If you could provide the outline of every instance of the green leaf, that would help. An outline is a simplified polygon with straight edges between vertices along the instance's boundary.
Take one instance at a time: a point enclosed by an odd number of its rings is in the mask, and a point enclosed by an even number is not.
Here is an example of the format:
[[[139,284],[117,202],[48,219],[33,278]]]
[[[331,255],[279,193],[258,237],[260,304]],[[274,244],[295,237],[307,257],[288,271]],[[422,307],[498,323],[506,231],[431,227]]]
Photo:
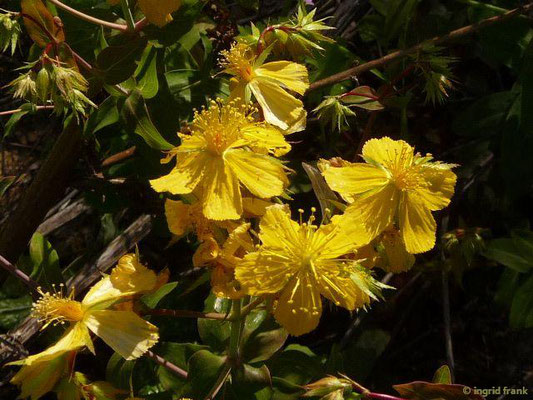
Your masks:
[[[322,358],[314,353],[307,347],[297,344],[290,344],[281,352],[277,354],[268,361],[267,364],[273,376],[280,378],[292,385],[302,385],[308,383],[311,379],[320,377],[323,373],[323,365]]]
[[[62,282],[62,276],[59,264],[59,258],[57,252],[52,247],[50,243],[46,240],[42,234],[36,232],[32,237],[30,244],[30,258],[33,265],[31,275],[31,277],[42,285],[47,287],[51,287],[51,285]]]
[[[530,270],[533,266],[533,256],[530,252],[530,246],[533,242],[518,238],[503,238],[491,240],[488,244],[486,249],[483,255],[488,258],[497,262],[505,266],[520,272],[525,272]]]
[[[152,309],[156,307],[160,300],[164,298],[164,297],[172,292],[177,286],[179,282],[169,282],[159,288],[156,292],[147,294],[142,297],[141,300],[145,305]]]
[[[371,87],[367,86],[361,86],[354,89],[345,95],[341,96],[340,99],[342,103],[350,105],[367,110],[372,111],[382,110],[384,107],[378,99],[379,97],[375,91]]]
[[[16,176],[2,176],[4,177],[0,177],[0,198],[3,197],[6,192],[9,188],[16,180]]]
[[[207,346],[191,343],[182,343],[164,342],[159,344],[157,352],[158,354],[170,362],[185,370],[188,368],[189,359],[196,353],[201,350],[207,350]],[[186,381],[164,367],[162,366],[158,366],[156,373],[165,390],[177,390],[181,389]]]
[[[433,383],[450,384],[452,383],[451,373],[450,368],[446,365],[442,365],[435,373],[433,379]]]
[[[133,374],[133,370],[136,362],[135,360],[127,361],[122,356],[115,352],[109,359],[107,364],[105,374],[107,382],[108,381],[116,387],[120,389],[130,389],[130,382]]]
[[[482,396],[474,393],[472,389],[464,385],[452,384],[431,383],[419,381],[392,386],[404,398],[416,400],[484,400]]]
[[[452,124],[452,129],[458,136],[475,137],[479,137],[492,135],[500,131],[507,117],[509,111],[519,93],[515,91],[506,91],[504,92],[494,93],[481,98],[465,109],[456,116]]]
[[[272,383],[269,368],[265,365],[258,368],[245,364],[244,364],[236,369],[232,370],[232,383],[231,387],[236,396],[237,399],[252,399],[255,393],[266,387],[271,386]]]
[[[96,60],[97,72],[106,84],[112,85],[121,83],[131,77],[137,68],[136,62],[143,52],[146,46],[146,40],[136,35],[129,37],[122,35],[118,35],[110,46],[102,50],[98,55]]]
[[[98,108],[93,111],[89,117],[87,123],[85,124],[84,131],[85,134],[94,134],[100,130],[115,123],[119,121],[119,114],[117,106],[117,100],[114,96],[110,96],[101,103]]]
[[[509,319],[511,327],[515,329],[533,327],[533,276],[532,274],[522,286],[517,290],[512,302]]]
[[[280,327],[266,311],[261,311],[256,313],[251,313],[247,318],[247,323],[243,335],[243,346],[242,355],[244,360],[249,363],[254,363],[267,360],[281,348],[289,335],[284,328]],[[261,320],[259,325],[250,329],[248,320],[254,317]]]
[[[29,103],[25,103],[20,108],[21,111],[11,115],[9,119],[5,125],[4,133],[3,134],[3,138],[5,138],[11,134],[16,125],[20,120],[24,116],[35,111],[34,109],[34,105]]]
[[[216,355],[207,350],[200,350],[192,355],[188,363],[188,377],[192,398],[204,399],[226,369],[226,358],[221,356]]]
[[[141,136],[150,147],[160,150],[169,150],[175,147],[164,139],[152,122],[145,102],[140,91],[138,90],[134,90],[124,103],[121,114],[126,123],[129,130],[132,131]]]
[[[221,352],[225,350],[230,336],[230,321],[224,321],[204,319],[198,319],[198,330],[200,337],[205,344],[209,345],[212,350]],[[211,293],[210,294],[205,302],[204,312],[215,312],[227,314],[231,308],[231,301],[227,299],[218,298]]]
[[[4,299],[0,300],[0,328],[6,331],[14,327],[27,316],[28,316],[31,310],[32,306],[32,299],[30,295],[25,295],[18,298],[10,299]]]
[[[135,73],[135,77],[138,83],[137,88],[145,99],[149,99],[154,97],[157,95],[159,88],[158,76],[157,71],[158,49],[150,45],[145,50],[138,67]]]

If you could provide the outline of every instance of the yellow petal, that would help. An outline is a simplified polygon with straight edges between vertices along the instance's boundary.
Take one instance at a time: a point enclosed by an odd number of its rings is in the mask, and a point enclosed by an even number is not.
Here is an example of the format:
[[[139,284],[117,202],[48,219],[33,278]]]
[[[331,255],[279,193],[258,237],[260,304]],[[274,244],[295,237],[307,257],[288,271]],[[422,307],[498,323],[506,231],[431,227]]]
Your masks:
[[[386,171],[370,164],[357,163],[341,167],[334,167],[330,165],[323,169],[322,173],[329,187],[333,190],[340,193],[343,197],[346,195],[352,196],[361,194],[382,187],[388,183],[388,177]],[[321,165],[326,166],[326,164]]]
[[[140,294],[149,292],[153,290],[157,284],[158,278],[154,271],[151,270],[141,264],[136,254],[127,254],[121,257],[116,267],[112,271],[110,277],[112,284],[122,292],[128,292],[132,294]]]
[[[405,194],[400,203],[399,227],[402,234],[407,251],[412,254],[422,253],[430,250],[434,247],[436,238],[436,223],[429,209],[422,204],[416,201],[411,201],[409,194]]]
[[[245,217],[249,218],[261,216],[265,214],[266,208],[273,205],[273,203],[265,200],[252,197],[244,197],[243,200],[243,208]]]
[[[255,153],[242,149],[230,149],[225,154],[225,159],[228,166],[249,191],[254,195],[263,198],[269,198],[275,196],[281,195],[288,184],[288,180],[280,162],[272,157]]]
[[[43,361],[35,362],[30,365],[23,366],[11,380],[12,384],[20,386],[20,393],[19,398],[26,398],[31,397],[32,400],[38,399],[52,390],[60,379],[68,370],[67,354],[65,353],[54,358]]]
[[[267,208],[265,215],[262,218],[260,222],[260,230],[259,237],[264,246],[283,249],[287,248],[293,251],[298,251],[298,247],[294,247],[300,242],[299,234],[300,228],[299,224],[291,219],[289,206],[277,204]]]
[[[267,122],[280,128],[283,130],[287,130],[296,125],[300,126],[304,115],[306,114],[302,101],[296,98],[278,85],[268,80],[256,78],[248,84],[250,89],[263,110],[264,117]]]
[[[317,284],[305,273],[301,273],[293,277],[283,291],[277,303],[274,313],[276,319],[291,335],[298,336],[310,332],[316,328],[320,320],[322,309],[321,299]]]
[[[245,296],[246,294],[234,277],[234,273],[231,269],[227,269],[221,265],[216,265],[211,274],[211,284],[213,293],[218,297],[224,298],[235,299],[239,299]]]
[[[88,328],[93,332],[115,351],[128,361],[139,357],[144,354],[147,350],[157,343],[159,336],[157,327],[144,320],[134,313],[129,311],[98,310],[89,312],[84,321]]]
[[[275,254],[265,254],[261,252],[254,252],[246,255],[241,262],[238,263],[235,269],[235,276],[247,293],[251,295],[257,295],[277,293],[283,289],[289,280],[292,274],[296,271],[298,266],[294,265],[288,264],[286,258]]]
[[[358,270],[349,271],[339,268],[336,262],[331,262],[317,265],[317,282],[319,286],[320,293],[338,306],[351,310],[362,307],[370,302],[370,297],[358,287],[354,280],[350,276],[349,272],[356,274]]]
[[[250,142],[250,147],[259,151],[269,152],[278,157],[283,155],[290,151],[291,147],[289,143],[285,139],[285,137],[279,129],[271,125],[255,124],[250,124],[241,130],[241,134]]]
[[[457,176],[450,170],[441,169],[437,168],[433,168],[431,164],[426,164],[421,167],[421,172],[424,179],[427,183],[429,187],[416,190],[416,195],[421,202],[432,211],[436,211],[445,208],[449,203],[454,193]]]
[[[150,183],[153,189],[158,192],[169,192],[173,194],[187,194],[192,192],[202,177],[206,169],[206,167],[211,161],[211,157],[204,153],[196,153],[192,153],[178,156],[177,166],[167,175],[157,179],[151,180]]]
[[[381,242],[383,246],[386,259],[381,268],[388,272],[397,273],[408,271],[414,265],[415,257],[411,254],[407,252],[401,233],[397,229],[393,228],[385,231],[382,236]]]
[[[86,327],[81,323],[76,323],[52,346],[51,346],[42,352],[28,357],[24,359],[10,363],[9,365],[25,365],[30,366],[39,363],[50,361],[68,352],[74,351],[86,346],[92,349],[92,342]]]
[[[380,164],[389,169],[397,169],[406,168],[413,164],[414,157],[414,148],[412,147],[406,142],[402,140],[393,140],[387,136],[379,139],[371,139],[367,141],[363,147],[362,152],[363,157],[367,162]]]
[[[237,178],[226,164],[222,158],[213,158],[206,171],[203,184],[202,200],[203,212],[206,218],[218,221],[232,219],[238,219],[242,214],[242,199]]]
[[[389,184],[379,189],[358,198],[346,209],[344,223],[345,225],[351,222],[352,228],[362,224],[364,230],[357,233],[360,235],[359,240],[363,242],[361,245],[368,243],[375,238],[392,223],[395,216],[398,205],[399,195],[395,185]],[[346,226],[347,230],[351,226]]]
[[[192,223],[189,212],[191,206],[180,201],[176,201],[168,199],[165,202],[165,213],[168,226],[171,233],[177,236],[183,236],[191,227]]]
[[[358,248],[367,243],[367,234],[362,223],[356,221],[352,218],[343,214],[334,216],[330,224],[320,226],[315,233],[312,246],[320,259],[334,259],[347,254],[355,252]]]
[[[243,223],[231,231],[228,236],[222,247],[222,249],[219,262],[228,268],[234,268],[237,263],[241,261],[242,254],[238,252],[250,252],[254,250],[254,246],[253,241],[248,231],[251,227],[250,223]]]
[[[164,26],[164,25],[173,20],[172,19],[171,13],[179,9],[181,5],[181,0],[138,0],[139,7],[140,7],[143,13],[150,22],[160,27]]]
[[[304,94],[309,87],[308,71],[304,65],[303,65],[288,61],[274,61],[262,65],[254,70],[256,76],[269,79],[275,83],[279,84],[290,90],[302,95]]]
[[[211,263],[217,259],[220,250],[217,241],[212,237],[207,237],[199,246],[195,252],[193,256],[193,266],[198,267],[205,266]]]

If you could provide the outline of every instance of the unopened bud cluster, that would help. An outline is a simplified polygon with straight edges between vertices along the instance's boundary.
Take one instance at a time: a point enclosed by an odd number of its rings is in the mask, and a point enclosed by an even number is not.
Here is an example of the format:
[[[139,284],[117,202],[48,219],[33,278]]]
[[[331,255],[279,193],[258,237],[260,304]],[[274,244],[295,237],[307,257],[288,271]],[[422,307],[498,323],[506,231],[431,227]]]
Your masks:
[[[88,82],[75,68],[59,65],[55,62],[47,62],[37,71],[33,68],[18,77],[9,84],[12,89],[13,97],[24,99],[34,104],[54,104],[54,111],[58,114],[62,114],[71,109],[75,115],[86,115],[86,110],[89,106],[96,107],[94,103],[84,94],[88,89]]]

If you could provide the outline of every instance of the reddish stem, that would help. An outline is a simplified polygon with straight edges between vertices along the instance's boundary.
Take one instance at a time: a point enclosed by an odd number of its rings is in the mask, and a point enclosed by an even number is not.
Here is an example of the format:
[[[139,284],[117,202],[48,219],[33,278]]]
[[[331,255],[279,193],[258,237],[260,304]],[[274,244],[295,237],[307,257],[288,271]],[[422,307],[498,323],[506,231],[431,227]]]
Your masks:
[[[376,393],[374,393],[370,392],[372,393],[367,393],[365,396],[368,398],[380,400],[408,400],[403,398],[388,395],[384,394]]]
[[[209,313],[193,311],[185,310],[158,309],[155,309],[144,312],[145,315],[168,316],[178,317],[193,318],[199,318],[221,320],[228,320],[228,316],[224,314],[218,313]]]
[[[296,31],[297,29],[289,27],[283,26],[267,26],[262,32],[258,40],[257,53],[261,54],[264,49],[264,43],[265,37],[267,33],[272,32],[278,29],[287,33]]]

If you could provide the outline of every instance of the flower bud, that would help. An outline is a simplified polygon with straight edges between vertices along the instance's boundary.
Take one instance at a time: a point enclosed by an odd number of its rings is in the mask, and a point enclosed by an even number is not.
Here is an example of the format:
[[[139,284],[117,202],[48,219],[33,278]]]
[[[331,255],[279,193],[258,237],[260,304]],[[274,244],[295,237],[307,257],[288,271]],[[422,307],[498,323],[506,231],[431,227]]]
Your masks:
[[[305,397],[326,396],[333,395],[333,397],[328,397],[327,400],[339,399],[343,398],[342,394],[345,389],[351,387],[351,383],[349,381],[332,376],[328,376],[317,381],[304,386],[306,393],[301,397]],[[340,398],[334,393],[339,392],[340,394]]]
[[[38,97],[42,102],[46,102],[49,97],[50,81],[50,76],[48,71],[46,67],[44,67],[37,73],[36,84],[36,89]]]

